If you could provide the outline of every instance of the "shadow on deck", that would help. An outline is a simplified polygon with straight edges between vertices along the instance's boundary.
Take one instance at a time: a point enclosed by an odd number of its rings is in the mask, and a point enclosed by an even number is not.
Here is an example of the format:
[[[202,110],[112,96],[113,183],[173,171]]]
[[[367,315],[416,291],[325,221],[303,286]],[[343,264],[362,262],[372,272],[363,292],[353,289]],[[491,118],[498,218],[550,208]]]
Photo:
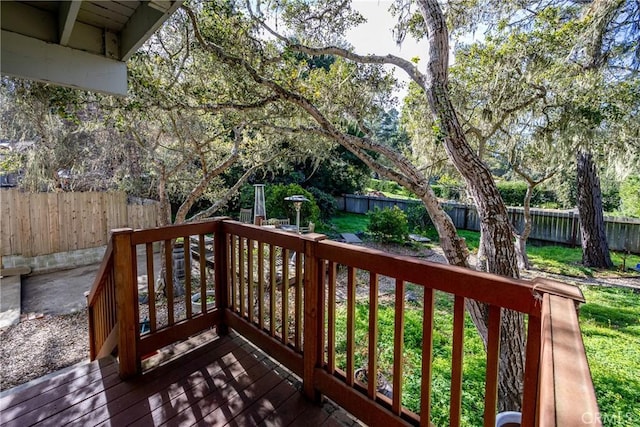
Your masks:
[[[301,382],[298,378],[237,334],[218,337],[214,332],[206,332],[193,340],[177,345],[173,350],[178,353],[193,347],[188,353],[179,355],[163,352],[147,360],[145,373],[125,382],[118,377],[118,366],[112,357],[104,358],[6,393],[0,400],[2,426],[53,425],[122,425],[153,426],[164,425],[301,425],[347,426],[357,422],[329,401],[321,407],[306,400],[300,392]]]

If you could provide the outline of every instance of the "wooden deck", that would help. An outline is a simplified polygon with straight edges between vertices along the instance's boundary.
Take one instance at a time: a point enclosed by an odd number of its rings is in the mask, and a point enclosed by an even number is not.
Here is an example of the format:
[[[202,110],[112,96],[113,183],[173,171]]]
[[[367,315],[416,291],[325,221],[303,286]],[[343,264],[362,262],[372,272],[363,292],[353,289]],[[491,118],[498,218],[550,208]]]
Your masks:
[[[143,355],[178,344],[202,330],[234,330],[302,378],[303,395],[314,400],[324,396],[369,425],[430,425],[434,383],[443,379],[450,384],[448,425],[461,426],[463,390],[468,383],[463,376],[465,305],[469,299],[489,305],[484,402],[479,402],[485,427],[495,426],[501,353],[501,333],[512,333],[501,320],[506,309],[521,313],[527,326],[525,347],[507,350],[527,353],[524,369],[517,381],[522,381],[522,426],[584,425],[584,414],[599,413],[579,326],[575,305],[585,301],[579,288],[543,279],[531,281],[512,279],[332,241],[319,234],[299,235],[219,218],[210,220],[146,230],[114,229],[88,300],[90,352],[93,361],[118,349],[118,367],[101,366],[94,374],[95,382],[55,386],[56,392],[39,394],[38,388],[29,396],[12,400],[7,420],[15,419],[14,425],[25,425],[42,419],[58,425],[77,420],[77,424],[167,424],[290,424],[316,425],[335,422],[334,413],[306,404],[294,390],[298,382],[259,355],[235,337],[223,339],[168,368],[157,367],[141,377]],[[434,337],[436,291],[452,301],[453,331],[450,342],[452,375],[434,377],[431,363],[434,350],[443,346]],[[172,240],[181,238],[188,242],[195,237],[200,255],[213,247],[214,271],[207,267],[205,255],[194,261],[189,250],[184,252],[186,294],[199,294],[203,307],[195,312],[188,297],[183,304],[174,294]],[[405,357],[405,292],[409,284],[421,288],[422,341],[421,360]],[[155,277],[153,248],[156,242],[164,242],[165,292],[159,295],[147,280],[147,302],[141,307],[137,277],[137,251],[145,247],[147,277]],[[382,278],[393,280],[395,310],[392,345],[383,360],[378,342],[382,300],[380,291]],[[355,374],[366,360],[366,372],[381,372],[393,380],[391,397],[379,391],[376,380],[364,384]],[[420,373],[420,392],[409,391],[406,372]],[[368,315],[356,309],[360,291],[368,293]],[[402,405],[409,393],[420,399],[409,408]],[[148,330],[141,334],[140,320],[146,317],[148,308]],[[346,322],[346,334],[335,330],[339,319]],[[337,301],[337,294],[346,290],[346,304]],[[116,369],[120,377],[138,379],[122,383],[115,376]],[[213,291],[213,304],[205,302]],[[593,417],[593,425],[602,425],[597,417]]]
[[[221,338],[208,331],[195,340],[177,345],[173,351],[181,352],[191,347],[189,352],[178,357],[162,352],[148,360],[146,373],[131,380],[123,381],[118,377],[118,367],[112,358],[105,358],[78,367],[47,379],[3,393],[0,403],[1,426],[55,425],[172,426],[204,425],[265,426],[305,425],[341,426],[352,425],[357,422],[330,402],[320,406],[307,401],[299,390],[301,386],[299,379],[262,353],[241,337],[233,333]]]

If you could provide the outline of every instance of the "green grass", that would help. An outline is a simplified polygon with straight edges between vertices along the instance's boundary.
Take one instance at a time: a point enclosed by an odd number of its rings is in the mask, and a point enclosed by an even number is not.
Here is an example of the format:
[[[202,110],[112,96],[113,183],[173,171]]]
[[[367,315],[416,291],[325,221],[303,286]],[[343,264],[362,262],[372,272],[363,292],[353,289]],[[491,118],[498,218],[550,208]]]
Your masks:
[[[587,303],[580,307],[580,323],[585,347],[595,388],[602,419],[604,425],[629,426],[640,426],[640,295],[631,290],[618,288],[588,287],[583,290]]]
[[[418,200],[415,195],[412,195],[400,194],[386,191],[376,190],[375,189],[370,187],[365,189],[365,192],[370,192],[377,191],[383,194],[385,197],[390,198],[404,200]]]
[[[607,425],[633,426],[640,425],[640,324],[640,294],[627,289],[590,286],[582,288],[587,302],[580,309],[580,322],[584,343],[603,423]],[[452,298],[444,294],[438,294],[435,313],[432,400],[432,420],[435,425],[448,425],[448,411],[450,387],[452,314]],[[465,344],[462,415],[464,425],[481,425],[485,366],[485,353],[479,336],[467,315],[465,334]],[[415,412],[419,412],[422,321],[422,307],[410,304],[405,310],[405,319],[403,391],[403,405]],[[528,254],[535,267],[547,272],[576,277],[601,277],[621,274],[616,270],[594,270],[581,266],[581,248],[528,245]],[[394,309],[392,304],[381,304],[379,311],[378,357],[380,371],[392,382]],[[367,343],[369,305],[360,302],[356,308],[356,367],[366,366],[368,355]],[[346,308],[340,304],[337,309],[336,335],[337,341],[337,364],[341,369],[345,369],[346,341]],[[341,232],[352,232],[366,229],[367,219],[365,215],[341,214],[331,223]],[[459,231],[473,252],[478,249],[479,232]],[[640,256],[632,255],[626,258],[626,266],[630,267],[640,263]],[[437,243],[437,233],[432,228],[424,234]],[[612,253],[612,259],[618,267],[624,259],[617,253]]]
[[[369,220],[366,215],[342,212],[337,212],[335,216],[331,218],[328,226],[321,230],[321,232],[332,231],[336,233],[354,233],[364,231],[368,228]]]
[[[640,295],[626,289],[589,287],[583,290],[588,302],[580,308],[580,321],[585,346],[602,418],[606,425],[635,426],[640,425],[640,321]],[[452,296],[437,291],[434,317],[432,405],[432,422],[436,425],[448,425],[451,372]],[[482,425],[482,419],[486,357],[482,342],[467,314],[465,328],[462,417],[462,425]],[[422,324],[422,307],[418,304],[409,304],[405,309],[403,393],[403,405],[419,414],[420,399]],[[377,353],[379,370],[392,384],[394,321],[395,311],[392,303],[380,304],[378,316],[378,348]],[[368,326],[369,304],[359,302],[356,306],[355,368],[366,367],[368,359]],[[346,370],[346,308],[344,303],[337,306],[336,317],[336,362],[339,369]]]
[[[434,345],[432,370],[432,422],[436,425],[449,425],[449,405],[451,374],[451,353],[453,322],[452,310],[453,300],[451,295],[438,292],[436,296],[433,339]],[[482,417],[484,401],[484,378],[486,363],[485,351],[481,340],[468,315],[466,315],[464,348],[462,417],[463,425],[482,425]],[[403,376],[403,406],[419,414],[422,350],[422,321],[423,311],[421,305],[408,304],[404,312],[405,325],[404,329]],[[393,367],[394,305],[390,304],[380,304],[378,315],[378,342],[377,353],[379,369],[391,385],[393,380]],[[369,304],[359,302],[356,306],[355,339],[355,368],[366,367],[368,359],[368,326]],[[341,370],[346,370],[346,308],[344,304],[339,304],[336,311],[336,364]]]
[[[557,246],[541,246],[527,245],[527,252],[530,261],[535,268],[551,273],[575,277],[593,277],[593,269],[581,265],[582,255],[581,248],[572,248]]]
[[[619,272],[623,264],[623,258],[620,253],[615,252],[611,252],[611,256],[615,266],[614,270],[598,270],[582,266],[581,264],[582,256],[582,250],[580,247],[574,248],[550,245],[539,245],[529,244],[527,247],[527,253],[534,268],[550,273],[573,277],[598,277],[628,274]],[[458,234],[466,239],[469,248],[472,252],[476,252],[479,245],[480,233],[466,230],[458,230]],[[640,261],[640,255],[630,255],[626,257],[626,268],[635,267]],[[434,228],[429,228],[424,234],[434,242],[439,240],[437,232]]]

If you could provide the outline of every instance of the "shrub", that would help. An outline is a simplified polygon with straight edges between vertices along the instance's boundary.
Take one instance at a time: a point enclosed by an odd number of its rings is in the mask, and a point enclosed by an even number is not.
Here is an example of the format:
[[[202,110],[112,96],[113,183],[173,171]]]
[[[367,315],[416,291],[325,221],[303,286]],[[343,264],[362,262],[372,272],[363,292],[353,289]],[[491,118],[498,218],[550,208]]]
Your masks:
[[[437,197],[443,198],[447,200],[460,200],[463,192],[462,186],[459,181],[446,174],[441,176],[438,180],[436,185],[439,187],[438,193],[434,188],[434,192],[436,192]]]
[[[292,184],[288,185],[265,186],[265,195],[266,213],[269,218],[288,218],[295,222],[296,212],[293,203],[285,200],[285,197],[296,195],[302,195],[307,198],[310,202],[303,202],[301,210],[301,225],[310,222],[318,223],[320,219],[320,210],[313,195],[308,191],[304,189],[298,184]]]
[[[367,213],[370,222],[368,228],[374,239],[384,242],[404,242],[408,237],[408,225],[407,218],[404,212],[395,205],[392,209],[386,208],[382,210],[378,208]]]
[[[614,212],[620,210],[621,206],[621,198],[617,187],[614,186],[612,187],[603,188],[602,193],[602,203],[604,212]],[[636,198],[638,193],[636,191]]]
[[[619,193],[620,199],[620,206],[622,214],[626,216],[640,218],[640,175],[627,177],[620,185]]]
[[[389,193],[395,194],[399,194],[401,193],[403,188],[398,184],[396,182],[390,181],[384,181],[382,187],[382,191]]]
[[[527,183],[520,181],[507,181],[505,182],[499,182],[497,185],[499,191],[504,201],[507,206],[522,206],[523,204],[527,189]]]
[[[428,228],[432,226],[432,222],[423,203],[417,203],[415,204],[410,204],[406,211],[406,215],[409,229],[416,231],[424,231]]]
[[[320,219],[324,222],[329,221],[335,214],[337,210],[337,202],[333,196],[315,187],[311,187],[307,189],[313,196],[320,211]]]
[[[523,206],[525,195],[526,197],[527,183],[522,181],[505,181],[497,183],[498,189],[504,201],[507,206]],[[557,198],[555,192],[552,190],[545,190],[535,186],[531,201],[531,206],[542,206],[557,203]]]
[[[369,188],[373,189],[371,190],[382,191],[382,181],[378,179],[372,178],[371,177],[369,184]]]

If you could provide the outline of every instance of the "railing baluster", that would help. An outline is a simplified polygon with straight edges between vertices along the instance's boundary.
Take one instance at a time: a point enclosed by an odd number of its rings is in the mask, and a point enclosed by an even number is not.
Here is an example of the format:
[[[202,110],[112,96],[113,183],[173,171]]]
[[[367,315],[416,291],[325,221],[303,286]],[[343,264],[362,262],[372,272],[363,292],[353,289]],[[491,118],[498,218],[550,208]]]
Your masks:
[[[276,318],[275,314],[276,314],[276,259],[275,247],[272,243],[269,246],[270,276],[270,333],[272,337],[275,337]]]
[[[246,316],[245,315],[245,273],[245,266],[244,243],[244,238],[239,236],[238,251],[238,264],[239,284],[238,282],[239,290],[239,296],[240,300],[239,305],[239,312],[242,317]]]
[[[96,345],[95,352],[96,355],[104,341],[102,329],[105,322],[103,317],[101,317],[100,311],[100,307],[101,301],[104,297],[103,295],[99,295],[94,299],[94,303],[89,313],[93,313],[94,321],[94,337]],[[95,355],[91,358],[95,357]]]
[[[296,279],[295,284],[295,348],[300,351],[302,350],[302,329],[303,321],[302,316],[303,296],[302,294],[303,290],[302,281],[303,283],[302,268],[302,259],[303,255],[300,251],[295,254],[295,275]]]
[[[283,247],[282,252],[282,287],[281,291],[282,301],[282,334],[281,339],[284,345],[288,345],[289,307],[289,294],[288,290],[289,286],[289,250]]]
[[[234,299],[232,285],[233,270],[232,255],[233,250],[232,245],[232,236],[225,233],[224,235],[225,241],[226,253],[226,265],[225,276],[226,274],[227,300],[226,304],[233,312],[233,303]]]
[[[488,323],[487,358],[485,386],[484,426],[494,426],[496,421],[497,398],[498,388],[498,378],[499,360],[501,311],[500,307],[493,305],[489,305]]]
[[[165,240],[165,263],[166,267],[165,282],[165,288],[167,296],[167,310],[168,326],[172,326],[174,323],[174,294],[173,273],[173,269],[172,246],[171,240]]]
[[[259,319],[258,323],[260,330],[264,330],[264,288],[265,284],[264,279],[264,243],[259,241],[258,242],[258,304],[258,313]]]
[[[221,315],[217,323],[217,331],[220,336],[228,334],[228,328],[224,321],[224,312],[228,309],[229,303],[228,281],[229,277],[229,245],[228,236],[224,229],[224,223],[220,220],[219,226],[214,235],[213,242],[214,280],[215,308],[220,311]]]
[[[318,300],[317,303],[319,308],[317,324],[318,330],[317,332],[319,335],[317,339],[318,348],[316,349],[317,353],[317,359],[321,366],[323,361],[324,351],[324,344],[327,338],[325,335],[325,320],[327,316],[324,309],[326,307],[327,299],[325,294],[325,290],[327,287],[327,271],[328,261],[319,259],[315,259],[315,261],[309,260],[305,251],[305,265],[314,263],[316,282],[317,280],[316,291]],[[304,336],[303,338],[303,347],[304,345]]]
[[[452,364],[451,387],[450,410],[450,426],[459,426],[461,419],[462,370],[463,364],[464,318],[465,313],[464,308],[464,302],[465,298],[456,295],[454,299],[453,341],[452,348]]]
[[[96,306],[97,310],[97,315],[99,319],[103,319],[104,317],[103,300],[104,302],[103,298],[100,297],[97,302]],[[98,336],[101,342],[104,342],[105,338],[104,327],[104,322],[99,322]]]
[[[117,297],[116,278],[114,273],[110,277],[111,297],[112,301],[113,311],[114,317],[112,321],[114,326],[116,325],[118,321],[117,314]]]
[[[355,342],[355,317],[356,295],[355,291],[356,285],[356,270],[352,266],[348,266],[347,303],[347,344],[346,367],[346,381],[349,386],[354,386],[354,364]]]
[[[106,280],[106,284],[107,288],[105,293],[108,301],[108,306],[109,316],[107,321],[108,323],[108,329],[111,330],[116,323],[115,294],[115,290],[114,277],[112,272],[108,274]]]
[[[435,300],[434,295],[434,290],[430,288],[424,288],[423,305],[423,330],[421,380],[420,426],[425,427],[430,426],[430,414],[431,392],[433,343],[433,320]]]
[[[207,303],[207,297],[206,292],[207,288],[206,277],[206,256],[205,235],[201,234],[199,237],[199,249],[200,279],[200,291],[201,313],[204,314],[208,311]]]
[[[231,242],[230,249],[230,261],[229,268],[231,276],[231,287],[230,291],[231,301],[231,307],[233,311],[237,311],[238,306],[236,298],[236,288],[237,280],[236,267],[237,269],[236,260],[237,251],[236,242],[237,236],[234,235],[230,236]]]
[[[393,377],[393,389],[392,410],[395,414],[400,415],[402,408],[402,391],[403,369],[404,332],[404,306],[405,282],[396,278],[395,295],[395,308],[394,331],[394,354]]]
[[[537,402],[541,340],[541,318],[533,315],[528,315],[528,329],[527,334],[523,397],[522,410],[522,426],[534,426],[535,424],[536,400]]]
[[[377,357],[378,335],[378,276],[375,272],[370,272],[369,305],[369,329],[368,333],[369,337],[368,354],[368,395],[370,399],[375,400],[377,392]]]
[[[337,266],[335,262],[330,261],[329,263],[328,275],[327,318],[328,316],[327,329],[327,369],[332,375],[335,371],[335,349],[336,345],[335,340],[336,305],[336,288]],[[321,283],[322,287],[324,288],[324,283]]]
[[[184,283],[185,287],[185,304],[186,318],[191,319],[193,314],[192,311],[192,302],[191,298],[192,294],[191,283],[191,253],[190,236],[183,236],[184,261],[185,275]]]
[[[148,298],[147,302],[148,306],[149,318],[150,332],[152,333],[157,330],[156,317],[155,294],[155,280],[153,252],[153,243],[146,243],[146,258],[147,280],[147,290]]]
[[[254,323],[254,289],[254,278],[253,255],[254,243],[251,239],[247,239],[247,268],[248,304],[248,319],[250,323]]]

